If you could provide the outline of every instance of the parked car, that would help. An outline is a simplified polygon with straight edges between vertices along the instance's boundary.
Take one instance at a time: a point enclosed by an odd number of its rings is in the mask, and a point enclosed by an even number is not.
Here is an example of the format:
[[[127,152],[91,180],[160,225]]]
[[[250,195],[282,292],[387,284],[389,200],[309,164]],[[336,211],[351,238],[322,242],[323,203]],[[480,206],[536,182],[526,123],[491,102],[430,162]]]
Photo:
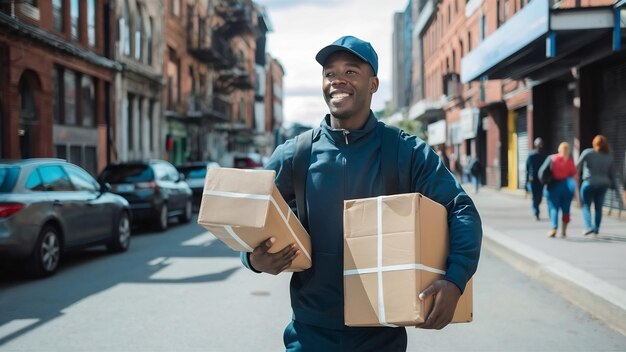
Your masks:
[[[178,171],[184,175],[185,180],[192,190],[194,207],[199,207],[202,197],[207,170],[209,168],[216,168],[220,167],[219,163],[212,161],[207,162],[195,162],[177,166]]]
[[[234,168],[253,169],[263,169],[264,165],[263,159],[261,155],[257,153],[246,153],[248,154],[235,155],[233,161]]]
[[[67,251],[104,243],[110,252],[123,252],[129,248],[131,232],[130,225],[131,217],[129,203],[123,198],[110,192],[110,186],[105,184],[101,185],[82,168],[60,159],[26,159],[12,161],[0,160],[0,259],[23,261],[28,272],[36,276],[50,276],[56,271],[63,256]]]
[[[163,160],[150,160],[112,164],[106,167],[99,176],[99,180],[110,184],[113,192],[122,196],[130,203],[134,224],[142,223],[150,225],[161,232],[168,228],[169,217],[178,217],[181,222],[188,223],[192,217],[192,192],[188,184],[184,182],[184,178],[173,165]]]

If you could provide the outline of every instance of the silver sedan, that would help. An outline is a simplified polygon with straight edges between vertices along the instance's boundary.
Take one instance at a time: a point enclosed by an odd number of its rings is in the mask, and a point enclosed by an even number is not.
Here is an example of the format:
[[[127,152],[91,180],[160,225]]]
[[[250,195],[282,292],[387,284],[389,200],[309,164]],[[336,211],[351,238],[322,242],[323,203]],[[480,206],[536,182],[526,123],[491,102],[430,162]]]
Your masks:
[[[28,273],[34,276],[47,276],[53,274],[57,269],[64,253],[71,250],[104,244],[110,252],[123,252],[129,248],[131,231],[129,204],[124,198],[110,192],[110,185],[101,185],[82,168],[60,159],[26,159],[12,161],[0,160],[0,259],[23,262]]]

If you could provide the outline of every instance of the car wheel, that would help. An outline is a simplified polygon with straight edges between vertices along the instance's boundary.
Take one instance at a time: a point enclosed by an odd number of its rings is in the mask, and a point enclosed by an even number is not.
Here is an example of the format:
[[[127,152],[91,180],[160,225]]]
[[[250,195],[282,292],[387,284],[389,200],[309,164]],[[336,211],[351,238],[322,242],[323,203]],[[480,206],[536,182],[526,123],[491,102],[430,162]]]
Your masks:
[[[45,225],[42,230],[39,236],[32,254],[29,260],[28,267],[28,272],[32,275],[38,277],[43,277],[52,275],[57,269],[60,262],[62,249],[61,246],[61,241],[58,229],[51,225]]]
[[[193,204],[191,199],[188,199],[185,204],[184,212],[183,213],[179,218],[182,223],[188,223],[191,221],[193,208]]]
[[[164,231],[167,229],[168,225],[168,221],[169,217],[167,204],[163,203],[161,207],[158,212],[158,217],[157,222],[155,226],[158,231]]]
[[[131,228],[129,216],[127,212],[123,211],[120,215],[117,222],[117,226],[113,231],[111,240],[106,244],[108,252],[122,252],[126,251],[129,247],[130,243],[131,232]]]

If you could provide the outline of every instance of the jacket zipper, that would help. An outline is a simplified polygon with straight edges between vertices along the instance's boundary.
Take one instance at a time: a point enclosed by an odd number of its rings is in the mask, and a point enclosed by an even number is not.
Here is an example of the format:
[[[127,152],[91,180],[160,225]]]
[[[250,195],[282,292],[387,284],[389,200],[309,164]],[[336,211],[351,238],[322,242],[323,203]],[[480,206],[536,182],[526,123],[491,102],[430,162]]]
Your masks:
[[[349,144],[348,135],[350,132],[348,130],[344,130],[342,131],[343,133],[346,145],[348,145]]]

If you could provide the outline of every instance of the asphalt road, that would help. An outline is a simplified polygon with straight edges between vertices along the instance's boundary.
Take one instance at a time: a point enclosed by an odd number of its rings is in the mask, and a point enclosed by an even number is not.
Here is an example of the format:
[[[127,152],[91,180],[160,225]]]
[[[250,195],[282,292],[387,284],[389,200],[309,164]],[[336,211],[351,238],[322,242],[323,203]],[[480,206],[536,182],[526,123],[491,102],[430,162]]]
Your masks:
[[[187,225],[174,225],[165,233],[141,233],[134,235],[129,253],[107,255],[103,249],[92,249],[72,256],[65,261],[55,277],[33,281],[23,279],[3,267],[0,273],[0,351],[278,351],[282,349],[282,330],[290,318],[288,295],[289,274],[274,276],[253,274],[242,267],[237,256],[193,222]],[[441,331],[427,331],[409,328],[409,351],[626,351],[626,337],[611,330],[582,311],[485,251],[475,281],[475,321],[469,324],[452,325]]]

